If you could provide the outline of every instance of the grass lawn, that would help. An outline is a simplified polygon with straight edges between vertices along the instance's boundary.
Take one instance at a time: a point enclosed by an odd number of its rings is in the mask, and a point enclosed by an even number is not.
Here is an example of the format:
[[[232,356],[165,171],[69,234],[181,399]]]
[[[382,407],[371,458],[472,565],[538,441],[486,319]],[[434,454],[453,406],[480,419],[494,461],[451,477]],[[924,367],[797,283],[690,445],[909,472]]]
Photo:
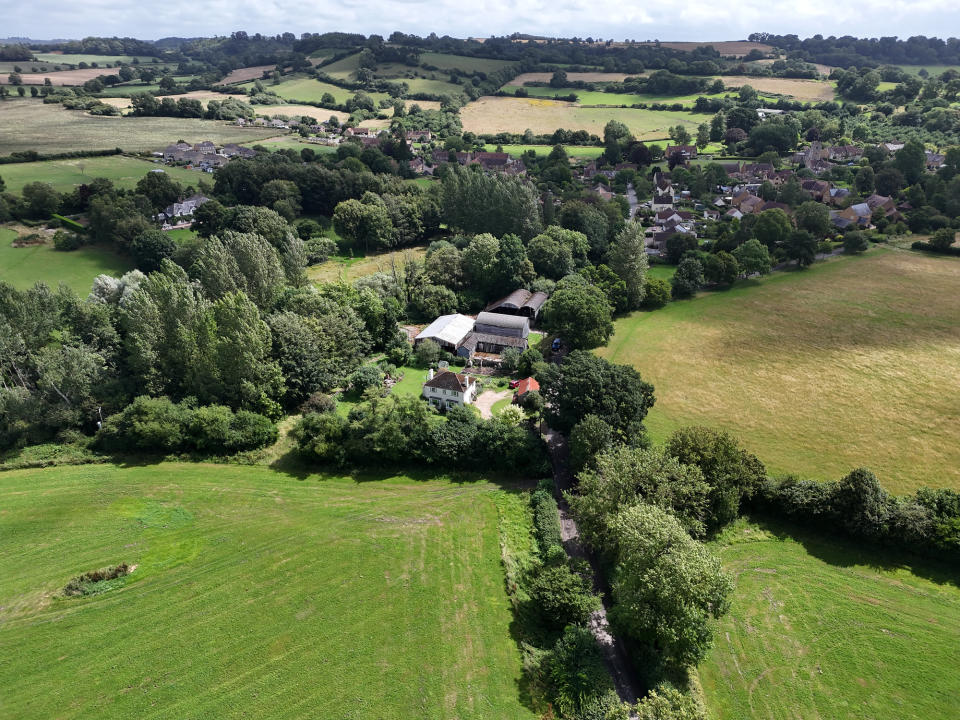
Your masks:
[[[341,280],[349,283],[361,277],[381,272],[389,272],[395,262],[400,267],[408,257],[421,260],[425,257],[427,247],[409,247],[396,250],[366,255],[358,251],[352,256],[340,256],[332,258],[326,262],[306,268],[311,282],[337,282]]]
[[[658,111],[628,108],[601,108],[581,107],[575,104],[539,98],[521,98],[485,96],[461,109],[461,117],[464,130],[479,133],[494,133],[505,132],[522,133],[529,129],[538,134],[551,133],[560,127],[570,130],[584,130],[602,137],[604,125],[611,120],[617,120],[626,124],[637,139],[650,140],[668,139],[668,127],[680,124],[686,126],[693,133],[707,116],[688,112]]]
[[[703,424],[730,429],[776,473],[793,472],[820,480],[838,479],[853,468],[866,465],[875,471],[886,489],[902,494],[923,485],[960,489],[960,305],[960,261],[877,247],[864,256],[819,263],[807,271],[778,273],[759,281],[744,282],[730,291],[710,293],[651,312],[638,312],[616,321],[614,338],[598,353],[613,361],[632,364],[655,386],[656,404],[645,421],[654,439],[661,440],[680,425]]]
[[[100,274],[118,276],[134,268],[131,261],[110,249],[99,247],[86,247],[70,252],[55,251],[49,244],[14,249],[11,245],[17,234],[8,228],[0,228],[0,281],[8,283],[17,289],[27,289],[39,281],[55,289],[62,283],[67,285],[82,297],[86,297],[96,276]]]
[[[5,532],[0,537],[0,646],[7,649],[0,660],[3,716],[20,718],[241,717],[411,718],[534,718],[520,700],[521,654],[510,633],[512,614],[505,590],[498,531],[501,512],[513,523],[519,495],[481,480],[427,476],[291,476],[260,467],[179,464],[85,466],[0,473]],[[138,565],[135,571],[102,595],[62,598],[59,591],[77,574],[121,562]]]
[[[649,277],[661,279],[669,282],[675,273],[677,266],[656,264],[649,266],[648,273]]]
[[[160,149],[179,139],[196,142],[208,139],[218,144],[229,142],[248,142],[276,135],[276,130],[238,127],[224,122],[208,120],[158,117],[95,117],[79,111],[65,109],[59,105],[43,103],[32,100],[13,100],[0,104],[0,125],[4,129],[0,136],[0,155],[7,155],[14,151],[35,150],[41,153],[54,153],[78,150],[110,149],[118,146],[127,151],[143,151]]]
[[[0,174],[9,192],[20,192],[24,185],[31,182],[45,182],[51,184],[59,192],[71,192],[75,187],[89,182],[96,178],[108,178],[119,188],[132,189],[141,178],[152,170],[161,169],[173,179],[184,185],[195,185],[204,176],[199,172],[176,167],[170,167],[136,158],[121,156],[108,156],[0,165]]]
[[[713,545],[726,569],[735,575],[736,587],[730,612],[719,622],[712,649],[698,672],[710,717],[781,720],[821,718],[858,720],[888,718],[947,720],[955,717],[960,687],[960,675],[956,672],[960,630],[960,591],[956,572],[918,562],[915,558],[891,557],[890,551],[863,547],[788,528],[737,522]]]
[[[182,244],[198,237],[198,234],[190,228],[179,228],[177,229],[167,231],[167,236],[173,240],[178,244]]]
[[[532,150],[539,156],[546,156],[553,150],[553,145],[526,145],[518,144],[516,145],[502,145],[502,151],[507,153],[515,157],[519,157],[526,152]],[[564,148],[569,157],[580,158],[596,158],[603,154],[605,147],[587,146],[565,145]],[[495,151],[498,146],[494,144],[487,144],[484,149],[489,152]]]
[[[504,398],[497,401],[492,405],[491,410],[492,415],[497,416],[502,413],[505,408],[509,407],[512,403],[512,394],[510,397]]]

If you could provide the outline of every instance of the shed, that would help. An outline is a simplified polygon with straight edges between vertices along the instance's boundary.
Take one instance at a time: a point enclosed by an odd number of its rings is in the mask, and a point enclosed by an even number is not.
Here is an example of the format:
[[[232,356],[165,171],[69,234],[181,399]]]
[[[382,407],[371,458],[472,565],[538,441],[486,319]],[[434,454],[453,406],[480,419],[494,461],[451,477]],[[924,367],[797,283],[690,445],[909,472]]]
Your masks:
[[[533,292],[523,289],[519,289],[491,304],[486,308],[486,312],[513,315],[521,315],[532,319],[536,318],[549,296],[544,292]]]
[[[473,328],[476,333],[483,334],[522,338],[526,338],[529,334],[529,321],[527,317],[488,312],[480,312]]]
[[[455,352],[464,339],[474,328],[474,320],[467,316],[459,314],[452,314],[439,317],[435,320],[416,336],[414,340],[415,345],[427,339],[432,340],[449,351]]]

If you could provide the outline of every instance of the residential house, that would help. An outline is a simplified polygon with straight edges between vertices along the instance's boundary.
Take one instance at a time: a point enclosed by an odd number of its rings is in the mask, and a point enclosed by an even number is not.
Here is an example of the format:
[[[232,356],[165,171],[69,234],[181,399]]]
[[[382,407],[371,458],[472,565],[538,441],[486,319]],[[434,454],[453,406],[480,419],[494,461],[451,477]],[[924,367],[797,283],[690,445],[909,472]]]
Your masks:
[[[844,146],[836,146],[829,148],[829,152],[828,159],[839,162],[858,162],[863,155],[863,149],[852,145],[846,145]]]
[[[157,219],[162,221],[179,220],[192,216],[195,210],[202,205],[210,200],[209,198],[200,194],[195,194],[186,199],[181,202],[176,202],[165,208],[163,212],[158,214]]]
[[[695,145],[667,145],[664,153],[664,157],[671,158],[676,154],[680,155],[684,162],[697,157],[697,150]]]
[[[244,147],[233,143],[227,143],[221,150],[220,154],[228,158],[238,157],[247,158],[253,157],[256,155],[256,151],[251,148]]]
[[[194,145],[192,149],[196,152],[206,155],[209,154],[216,154],[217,150],[215,144],[211,141],[203,141]]]
[[[824,202],[824,198],[828,198],[831,187],[831,183],[821,180],[807,179],[802,182],[801,186],[803,190],[810,194],[813,199],[819,202]]]
[[[757,108],[756,112],[759,118],[763,120],[769,117],[777,115],[782,115],[785,111],[780,109],[766,108]]]
[[[432,139],[432,134],[430,130],[411,130],[406,132],[406,139],[410,142],[430,142]]]
[[[441,370],[435,374],[432,368],[428,374],[428,379],[424,384],[422,390],[422,396],[433,406],[443,410],[458,406],[472,404],[476,398],[477,388],[476,381],[469,376],[445,370]]]

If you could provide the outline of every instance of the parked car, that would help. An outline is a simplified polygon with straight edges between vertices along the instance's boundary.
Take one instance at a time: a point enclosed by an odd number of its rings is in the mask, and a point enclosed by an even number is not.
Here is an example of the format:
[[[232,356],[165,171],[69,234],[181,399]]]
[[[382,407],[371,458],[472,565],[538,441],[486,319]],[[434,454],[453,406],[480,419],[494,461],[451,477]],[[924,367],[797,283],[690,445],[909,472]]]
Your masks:
[[[509,389],[516,389],[519,385],[520,381],[521,380],[517,379],[515,380],[511,380],[508,385]]]
[[[561,341],[559,338],[555,338],[552,342],[552,343],[551,347],[552,351],[559,351],[561,347]]]

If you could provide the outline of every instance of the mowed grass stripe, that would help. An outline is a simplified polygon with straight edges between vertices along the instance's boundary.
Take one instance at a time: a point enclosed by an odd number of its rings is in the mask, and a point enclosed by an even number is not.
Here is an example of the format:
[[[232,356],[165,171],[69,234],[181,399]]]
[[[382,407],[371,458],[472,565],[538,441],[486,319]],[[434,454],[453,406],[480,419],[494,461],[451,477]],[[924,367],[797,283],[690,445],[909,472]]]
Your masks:
[[[753,524],[742,520],[726,531],[713,548],[737,580],[731,610],[718,624],[714,647],[698,671],[710,717],[785,720],[796,718],[868,719],[895,718],[949,719],[955,717],[960,677],[955,671],[960,640],[960,590],[956,571],[888,551],[821,537],[791,526]]]
[[[0,659],[1,710],[6,716],[209,717],[530,717],[517,698],[519,653],[509,634],[510,615],[500,564],[494,496],[503,491],[481,481],[463,485],[446,480],[310,478],[298,481],[262,468],[165,464],[125,469],[103,466],[0,474],[0,502],[7,511],[0,546],[0,572],[6,580],[0,593],[0,648],[22,648]],[[51,598],[73,574],[123,560],[140,563],[125,587],[96,597],[69,601]]]
[[[960,488],[960,296],[955,291],[960,281],[960,261],[876,247],[864,257],[834,259],[802,272],[781,273],[722,292],[704,294],[694,300],[677,302],[653,313],[635,313],[616,322],[611,344],[597,352],[610,360],[634,365],[655,387],[656,403],[646,422],[654,439],[661,440],[678,427],[692,423],[730,429],[776,473],[790,472],[822,480],[838,479],[858,465],[871,467],[890,491],[904,494],[922,485]]]

